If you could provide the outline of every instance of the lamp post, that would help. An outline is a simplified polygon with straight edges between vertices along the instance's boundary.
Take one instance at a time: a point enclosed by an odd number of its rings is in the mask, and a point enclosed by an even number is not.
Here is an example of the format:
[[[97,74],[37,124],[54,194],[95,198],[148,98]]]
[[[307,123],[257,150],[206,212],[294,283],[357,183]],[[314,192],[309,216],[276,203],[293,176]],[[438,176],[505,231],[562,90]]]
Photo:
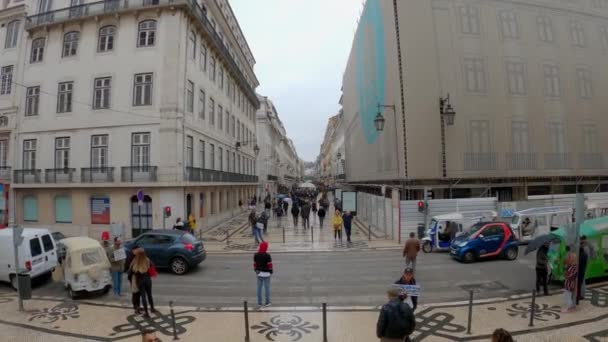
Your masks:
[[[447,170],[446,149],[445,126],[447,125],[451,126],[455,124],[454,123],[456,113],[451,104],[450,103],[450,97],[449,92],[445,98],[440,97],[439,102],[441,133],[442,157],[442,172],[443,178],[447,178]]]
[[[378,112],[374,120],[375,127],[378,132],[382,132],[384,129],[385,119],[382,114],[382,109],[387,108],[392,109],[394,121],[395,133],[395,154],[397,166],[397,170],[398,174],[397,176],[401,191],[404,191],[401,181],[400,168],[400,164],[398,152],[398,134],[397,130],[396,109],[395,105],[387,105],[378,103]],[[385,236],[389,236],[386,230],[387,225],[387,221],[386,206],[383,202],[384,212],[384,218]],[[399,231],[398,242],[401,243],[401,237],[400,228],[399,226]],[[383,198],[386,198],[385,194],[383,194]]]

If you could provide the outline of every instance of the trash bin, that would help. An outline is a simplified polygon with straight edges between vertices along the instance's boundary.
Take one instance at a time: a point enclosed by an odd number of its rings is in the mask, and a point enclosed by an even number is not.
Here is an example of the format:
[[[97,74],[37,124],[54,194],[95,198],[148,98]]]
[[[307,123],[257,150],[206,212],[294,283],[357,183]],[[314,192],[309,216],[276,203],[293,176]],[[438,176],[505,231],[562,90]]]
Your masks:
[[[421,239],[425,236],[425,224],[423,223],[418,223],[417,228],[418,238]]]
[[[19,273],[18,276],[18,280],[19,292],[21,299],[31,299],[31,279],[29,273]]]

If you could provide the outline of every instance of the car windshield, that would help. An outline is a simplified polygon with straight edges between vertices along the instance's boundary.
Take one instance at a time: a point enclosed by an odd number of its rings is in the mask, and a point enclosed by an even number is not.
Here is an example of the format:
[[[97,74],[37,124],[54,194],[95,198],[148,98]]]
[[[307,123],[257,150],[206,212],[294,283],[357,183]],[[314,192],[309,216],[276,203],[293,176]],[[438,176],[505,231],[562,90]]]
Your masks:
[[[183,243],[188,243],[192,244],[197,242],[197,239],[191,234],[187,233],[183,235],[181,240],[182,240]]]
[[[519,221],[520,216],[516,215],[512,217],[511,223],[517,225]]]
[[[437,228],[436,227],[436,226],[438,222],[436,219],[432,219],[430,223],[428,228],[431,229]]]
[[[462,235],[469,236],[475,233],[481,229],[485,224],[486,223],[477,223],[475,224],[469,228],[469,230],[463,233],[465,234]]]
[[[88,266],[101,263],[102,261],[100,250],[89,250],[91,251],[86,251],[81,254],[81,259],[82,263],[84,266]]]

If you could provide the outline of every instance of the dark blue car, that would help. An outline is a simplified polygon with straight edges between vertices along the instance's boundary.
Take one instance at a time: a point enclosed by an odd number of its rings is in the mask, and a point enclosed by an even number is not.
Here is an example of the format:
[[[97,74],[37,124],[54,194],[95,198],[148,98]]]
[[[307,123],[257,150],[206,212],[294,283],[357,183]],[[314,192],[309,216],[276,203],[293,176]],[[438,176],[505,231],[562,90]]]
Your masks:
[[[509,260],[516,260],[518,253],[518,242],[513,232],[509,226],[502,222],[479,222],[474,225],[465,233],[456,237],[451,244],[450,255],[456,259],[468,263],[484,258],[495,257],[503,257]]]
[[[188,272],[191,268],[195,267],[206,258],[206,252],[202,242],[198,240],[192,235],[184,231],[176,230],[153,230],[143,234],[132,240],[125,242],[124,246],[131,260],[133,248],[140,247],[144,249],[148,257],[155,266],[160,269],[169,269],[173,274],[182,275]]]

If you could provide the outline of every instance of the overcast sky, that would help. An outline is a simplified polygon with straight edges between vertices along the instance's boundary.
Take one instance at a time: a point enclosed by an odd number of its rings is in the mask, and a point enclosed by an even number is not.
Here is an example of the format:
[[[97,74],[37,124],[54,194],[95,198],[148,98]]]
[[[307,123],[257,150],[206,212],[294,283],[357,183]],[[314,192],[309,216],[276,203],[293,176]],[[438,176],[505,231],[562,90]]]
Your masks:
[[[353,40],[357,17],[362,6],[362,0],[230,0],[231,5],[257,62],[255,71],[260,82],[257,92],[270,98],[275,104],[288,135],[294,142],[299,156],[307,161],[313,161],[318,155],[328,117],[336,114],[340,107],[338,103],[341,94],[340,90],[343,73]]]

